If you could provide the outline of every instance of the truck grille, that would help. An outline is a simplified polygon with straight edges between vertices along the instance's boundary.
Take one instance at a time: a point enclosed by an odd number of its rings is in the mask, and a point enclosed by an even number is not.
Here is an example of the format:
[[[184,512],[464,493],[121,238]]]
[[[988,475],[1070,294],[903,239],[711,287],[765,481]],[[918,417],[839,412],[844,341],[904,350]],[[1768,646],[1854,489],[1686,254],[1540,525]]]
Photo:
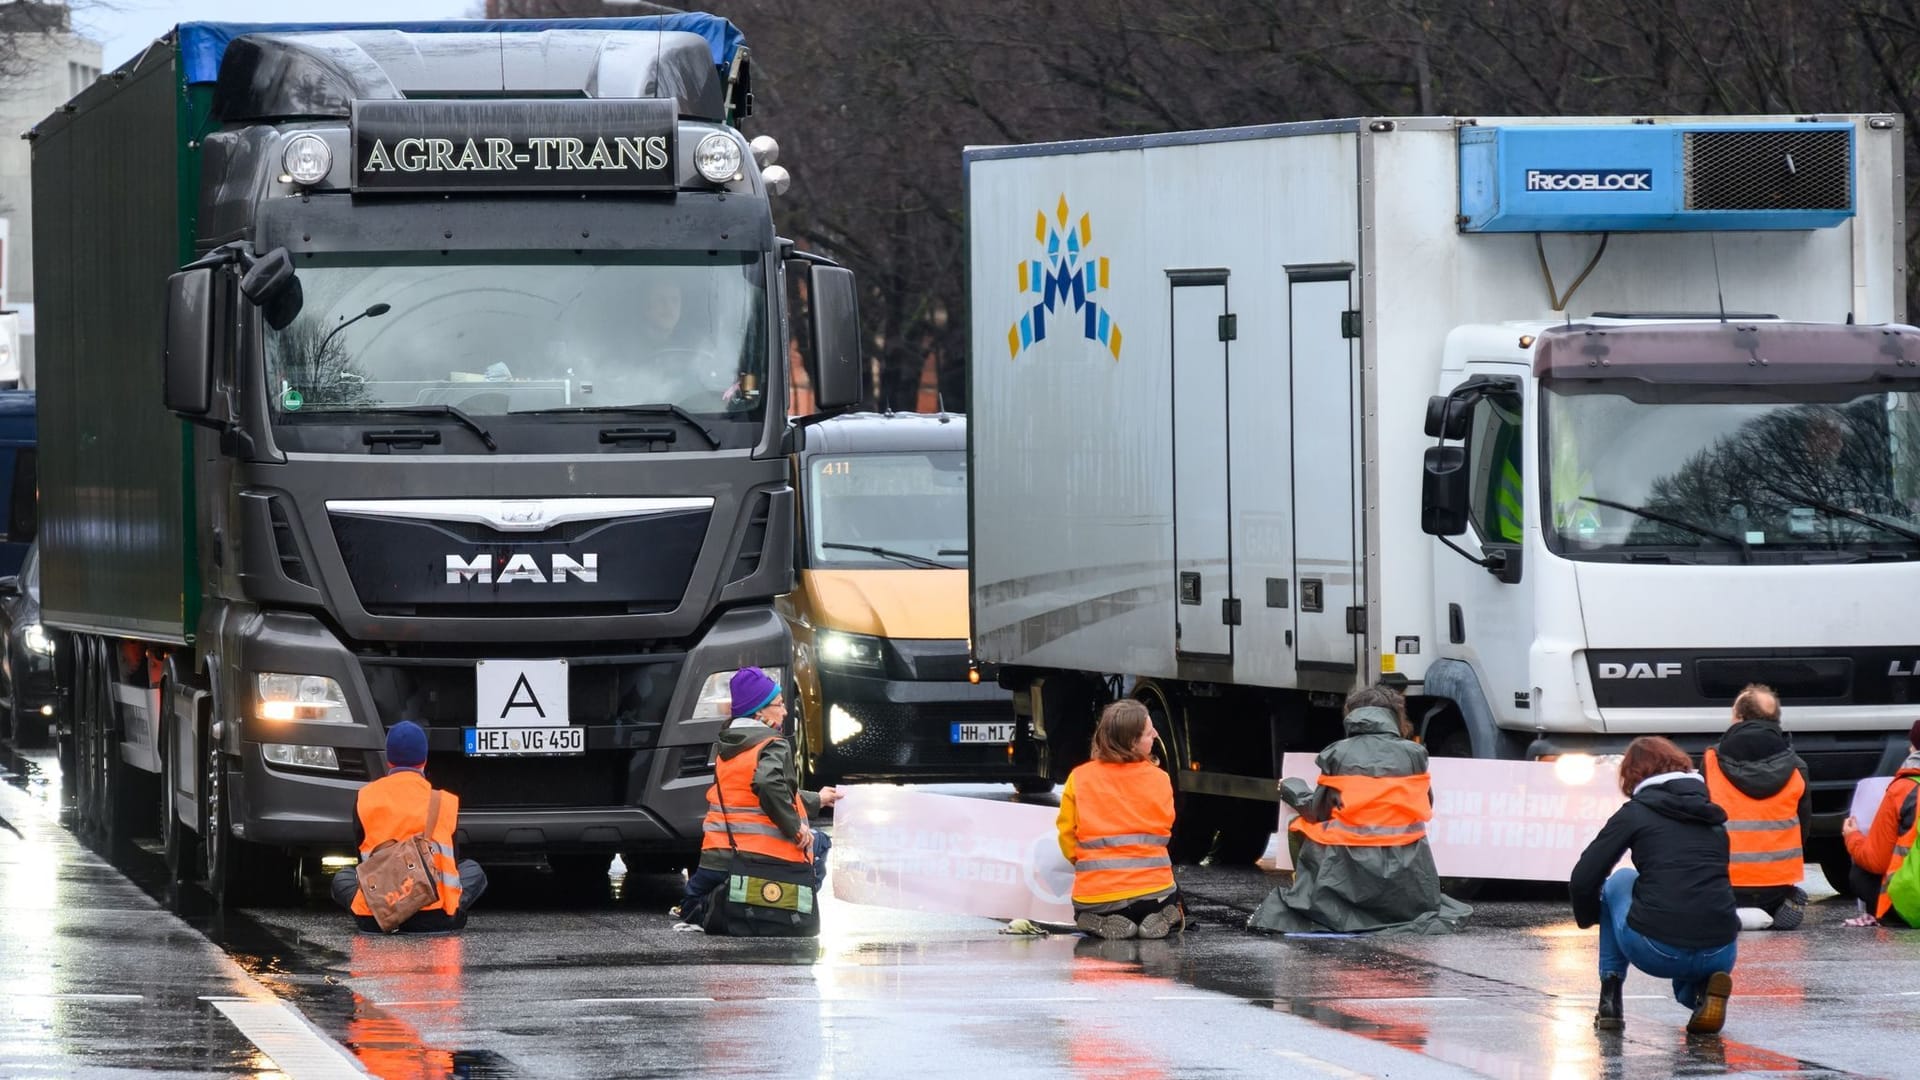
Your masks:
[[[574,725],[614,729],[609,741],[626,749],[652,748],[660,736],[682,664],[681,653],[659,656],[575,656],[569,660],[569,714]],[[383,723],[409,719],[428,728],[466,728],[476,723],[476,677],[473,662],[420,658],[362,656],[362,668]]]
[[[925,703],[857,702],[836,703],[863,725],[860,734],[832,748],[845,775],[860,776],[862,764],[877,770],[883,767],[926,770],[944,767],[976,767],[1008,764],[1006,744],[954,744],[951,740],[951,724],[1007,722],[1015,718],[1009,701],[994,701]]]
[[[1684,138],[1685,209],[1697,211],[1732,210],[1846,210],[1852,207],[1851,158],[1851,129],[1788,129],[1686,132]]]

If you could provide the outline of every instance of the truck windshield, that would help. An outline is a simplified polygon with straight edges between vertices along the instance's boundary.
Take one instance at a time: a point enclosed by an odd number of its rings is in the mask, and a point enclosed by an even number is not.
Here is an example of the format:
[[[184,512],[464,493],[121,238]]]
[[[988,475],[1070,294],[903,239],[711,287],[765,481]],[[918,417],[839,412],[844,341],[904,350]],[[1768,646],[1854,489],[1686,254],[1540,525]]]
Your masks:
[[[1554,549],[1572,557],[1615,557],[1661,550],[1720,561],[1747,561],[1774,552],[1853,552],[1857,558],[1920,555],[1920,389],[1862,391],[1858,386],[1739,388],[1597,383],[1547,385],[1545,419],[1547,534]]]
[[[562,411],[617,412],[623,407],[670,405],[703,419],[758,421],[762,415],[767,363],[765,286],[763,265],[753,253],[627,256],[475,253],[455,256],[302,258],[297,271],[304,302],[298,318],[283,330],[265,332],[268,385],[277,420],[298,421],[333,413],[449,405],[475,417]]]
[[[827,568],[964,568],[967,564],[967,466],[961,450],[908,453],[865,453],[816,457],[811,461],[807,519],[811,566]]]

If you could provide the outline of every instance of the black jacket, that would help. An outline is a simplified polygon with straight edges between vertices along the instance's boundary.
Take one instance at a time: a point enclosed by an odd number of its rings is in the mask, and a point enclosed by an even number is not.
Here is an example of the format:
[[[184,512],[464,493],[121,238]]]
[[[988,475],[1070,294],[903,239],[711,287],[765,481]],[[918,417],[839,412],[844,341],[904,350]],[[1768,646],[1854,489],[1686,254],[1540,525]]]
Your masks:
[[[1803,849],[1811,826],[1811,782],[1806,763],[1792,748],[1787,736],[1777,723],[1749,719],[1733,725],[1718,743],[1716,756],[1722,772],[1733,786],[1752,799],[1767,799],[1778,793],[1796,772],[1801,774],[1804,786],[1798,808]]]
[[[1734,941],[1741,928],[1728,872],[1729,854],[1725,812],[1709,800],[1704,780],[1691,774],[1642,788],[1613,815],[1577,861],[1570,883],[1574,917],[1581,928],[1594,926],[1601,916],[1600,889],[1622,855],[1630,850],[1638,873],[1627,925],[1647,937],[1678,949],[1716,948]]]

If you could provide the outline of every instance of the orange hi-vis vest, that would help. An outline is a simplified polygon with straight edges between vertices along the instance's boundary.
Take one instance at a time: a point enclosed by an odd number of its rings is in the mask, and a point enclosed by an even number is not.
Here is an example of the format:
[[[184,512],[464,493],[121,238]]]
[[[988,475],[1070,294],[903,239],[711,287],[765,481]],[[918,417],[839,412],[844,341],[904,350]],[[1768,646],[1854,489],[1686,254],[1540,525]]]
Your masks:
[[[419,771],[397,770],[362,787],[357,796],[356,813],[365,837],[360,853],[363,859],[386,841],[404,841],[420,834],[425,829],[429,801],[434,789]],[[433,853],[433,872],[438,882],[439,899],[422,910],[443,910],[449,916],[457,914],[463,889],[453,847],[459,805],[458,796],[442,790],[439,814],[430,841]],[[356,916],[373,916],[363,896],[356,890],[350,908]]]
[[[1797,770],[1777,794],[1761,800],[1746,795],[1724,775],[1718,764],[1716,749],[1708,748],[1705,753],[1703,770],[1711,801],[1727,812],[1726,826],[1730,852],[1729,874],[1732,886],[1740,888],[1798,885],[1805,874],[1798,808],[1806,783]]]
[[[1889,884],[1908,856],[1920,831],[1920,806],[1914,806],[1913,821],[1895,842],[1887,867],[1881,878],[1875,909],[1875,917],[1883,920],[1892,909],[1892,901],[1888,891]],[[1916,779],[1914,787],[1910,788],[1904,799],[1908,805],[1914,804],[1920,796],[1920,779]]]
[[[762,750],[776,734],[769,728],[766,738],[733,757],[721,759],[715,766],[716,782],[707,792],[709,807],[703,826],[702,850],[736,850],[793,863],[811,863],[810,857],[795,841],[787,838],[769,815],[764,812],[752,783]],[[806,820],[805,808],[796,791],[793,804],[802,821]]]
[[[1310,822],[1301,816],[1293,819],[1289,829],[1326,846],[1402,846],[1418,842],[1426,836],[1425,824],[1432,816],[1429,775],[1424,772],[1406,776],[1375,777],[1354,775],[1322,775],[1317,782],[1340,793],[1342,799],[1325,822]]]
[[[1074,793],[1074,900],[1083,903],[1106,903],[1169,892],[1176,886],[1168,850],[1174,818],[1171,780],[1152,760],[1122,764],[1091,760],[1073,769],[1070,780]]]

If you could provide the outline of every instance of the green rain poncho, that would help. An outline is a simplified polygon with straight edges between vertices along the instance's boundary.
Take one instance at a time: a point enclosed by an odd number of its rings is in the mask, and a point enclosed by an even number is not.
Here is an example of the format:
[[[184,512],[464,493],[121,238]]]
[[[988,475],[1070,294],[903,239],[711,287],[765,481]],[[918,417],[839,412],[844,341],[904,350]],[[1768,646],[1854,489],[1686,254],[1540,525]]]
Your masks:
[[[1472,908],[1443,895],[1427,839],[1399,846],[1329,846],[1301,836],[1292,884],[1274,889],[1248,921],[1251,929],[1280,933],[1389,931],[1418,934],[1446,934],[1460,928]],[[1397,715],[1385,708],[1363,706],[1344,718],[1348,737],[1327,747],[1316,759],[1322,774],[1379,777],[1413,776],[1426,772],[1428,756],[1424,747],[1400,737]],[[1282,797],[1309,821],[1325,821],[1342,796],[1323,784],[1309,793],[1303,781],[1283,781]]]

